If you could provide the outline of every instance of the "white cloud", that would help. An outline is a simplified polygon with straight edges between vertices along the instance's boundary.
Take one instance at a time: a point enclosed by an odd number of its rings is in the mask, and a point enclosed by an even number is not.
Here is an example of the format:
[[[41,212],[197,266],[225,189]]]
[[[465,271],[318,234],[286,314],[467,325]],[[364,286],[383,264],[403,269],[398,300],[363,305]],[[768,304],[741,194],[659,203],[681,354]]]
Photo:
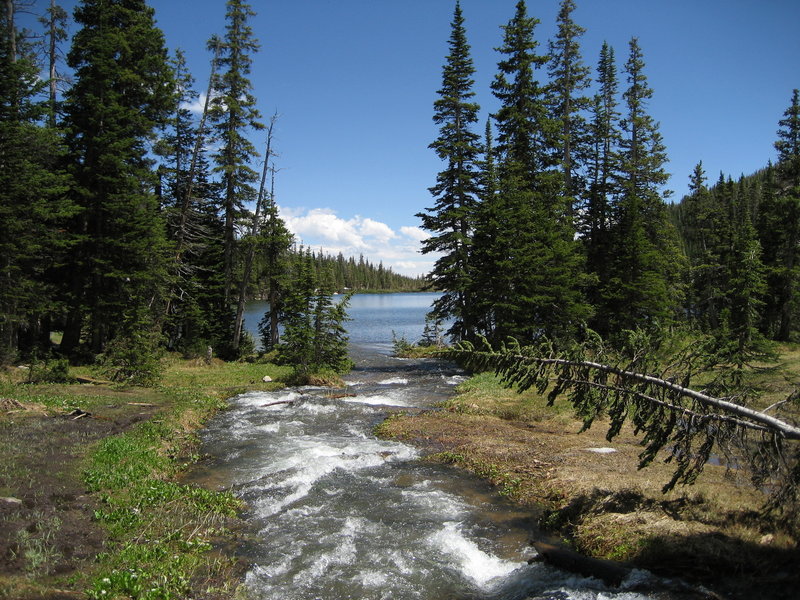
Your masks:
[[[204,108],[206,95],[205,93],[201,93],[199,97],[195,98],[193,102],[189,103],[185,102],[181,103],[181,108],[188,110],[196,114],[202,114]]]
[[[189,111],[198,115],[202,115],[205,105],[207,95],[205,92],[201,92],[198,97],[194,99],[191,103],[185,102],[181,103],[181,108],[189,110]],[[212,99],[219,96],[218,94],[212,93]]]
[[[322,208],[309,209],[289,207],[280,207],[280,213],[290,231],[297,237],[297,242],[317,250],[321,248],[325,253],[335,255],[341,252],[346,257],[363,255],[366,259],[376,264],[380,262],[394,271],[406,275],[415,276],[424,274],[430,271],[437,256],[420,254],[420,240],[429,236],[418,227],[404,226],[399,228],[399,234],[387,224],[370,218],[364,218],[358,215],[348,219],[340,217],[332,209]]]
[[[400,232],[404,235],[414,240],[418,241],[422,241],[431,236],[419,227],[403,226],[400,228]]]
[[[386,242],[391,239],[397,237],[397,234],[387,225],[381,222],[375,221],[369,218],[365,218],[360,225],[360,231],[363,236],[368,237],[372,237],[383,242]]]
[[[283,214],[288,227],[304,244],[312,246],[321,245],[325,247],[332,245],[350,247],[361,249],[367,246],[363,235],[357,230],[360,224],[357,219],[346,220],[339,218],[331,209],[312,209],[304,214]]]

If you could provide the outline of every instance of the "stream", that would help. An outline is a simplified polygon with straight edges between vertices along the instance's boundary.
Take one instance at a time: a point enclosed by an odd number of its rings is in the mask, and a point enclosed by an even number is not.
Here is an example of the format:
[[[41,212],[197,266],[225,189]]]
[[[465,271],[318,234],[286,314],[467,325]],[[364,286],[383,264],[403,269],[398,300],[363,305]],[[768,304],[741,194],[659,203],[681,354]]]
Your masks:
[[[541,563],[526,563],[535,553],[528,543],[537,532],[534,514],[513,507],[478,480],[449,467],[419,461],[420,453],[410,445],[375,438],[372,428],[393,411],[430,408],[449,395],[464,376],[453,366],[433,360],[405,360],[392,357],[386,329],[378,341],[365,325],[351,338],[351,356],[357,365],[347,377],[345,391],[306,387],[269,392],[249,392],[231,399],[231,409],[218,416],[204,432],[205,451],[212,456],[195,478],[206,485],[232,490],[248,504],[247,518],[258,540],[242,550],[251,566],[246,580],[254,598],[290,600],[391,599],[445,600],[600,599],[636,600],[648,598],[671,599],[680,597],[666,592],[637,593],[648,574],[636,571],[618,588],[609,588],[598,580],[577,576]]]

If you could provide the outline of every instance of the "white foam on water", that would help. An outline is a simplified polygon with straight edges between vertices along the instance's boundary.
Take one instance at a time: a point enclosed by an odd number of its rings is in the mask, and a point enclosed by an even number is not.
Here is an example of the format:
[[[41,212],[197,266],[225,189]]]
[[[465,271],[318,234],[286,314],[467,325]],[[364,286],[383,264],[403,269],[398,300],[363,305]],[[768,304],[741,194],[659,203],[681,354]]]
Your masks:
[[[400,492],[405,502],[412,502],[422,510],[423,514],[429,512],[436,513],[447,519],[457,519],[464,516],[467,509],[463,501],[453,495],[443,491],[426,489],[424,490],[411,489]]]
[[[367,395],[344,398],[345,402],[370,405],[375,406],[392,406],[407,407],[414,406],[405,401],[388,394],[380,394],[378,395]]]
[[[461,375],[457,375],[448,377],[443,375],[443,378],[446,384],[454,386],[466,381],[468,377]]]
[[[525,565],[525,562],[513,562],[501,559],[483,551],[460,531],[460,524],[456,522],[447,522],[442,529],[428,537],[427,542],[434,548],[450,558],[461,573],[481,587],[486,587],[495,579],[509,575],[513,571]]]
[[[403,553],[397,550],[392,550],[389,554],[391,561],[399,572],[404,575],[409,575],[415,572],[415,567],[409,564],[408,560],[403,554]]]
[[[281,426],[281,422],[276,422],[274,423],[266,424],[253,427],[254,431],[265,433],[276,433],[280,430]]]
[[[378,381],[378,385],[408,385],[408,379],[401,377],[393,377],[384,380]]]
[[[322,537],[320,542],[334,549],[320,552],[313,556],[309,567],[296,574],[293,579],[294,583],[298,585],[307,585],[326,575],[337,566],[346,566],[355,562],[357,558],[357,551],[355,541],[358,535],[362,533],[368,528],[365,519],[349,517],[344,520],[341,530]]]
[[[388,461],[399,460],[409,460],[417,456],[416,450],[402,444],[361,438],[354,443],[338,445],[333,441],[317,436],[301,436],[292,439],[292,444],[282,449],[282,456],[276,455],[273,460],[261,467],[259,480],[249,490],[263,492],[257,500],[253,501],[253,507],[260,516],[270,516],[278,513],[288,506],[308,495],[315,483],[335,470],[357,471],[378,466]]]
[[[558,588],[557,590],[548,590],[549,593],[558,592],[570,600],[650,600],[650,597],[638,593],[630,592],[616,592],[593,590],[577,590],[573,587],[587,586],[590,582],[584,579],[580,580],[577,579],[573,581],[568,581],[566,586]],[[597,585],[603,585],[598,583]]]
[[[353,580],[366,588],[381,588],[387,585],[390,581],[390,575],[382,571],[372,570],[365,570],[355,576]]]
[[[264,408],[264,410],[283,410],[288,404],[274,404],[270,406],[263,405],[279,402],[291,402],[296,400],[301,397],[301,394],[295,391],[273,392],[248,392],[235,397],[235,402],[242,406]]]
[[[295,559],[302,555],[302,548],[295,548],[294,551],[288,550],[289,553],[283,556],[279,561],[264,565],[254,565],[253,570],[255,575],[263,577],[275,577],[283,575],[289,571]]]
[[[323,510],[324,506],[320,505],[304,505],[299,507],[288,509],[284,514],[285,517],[289,519],[299,519],[311,517],[318,515]]]
[[[325,404],[319,404],[311,402],[307,402],[302,404],[297,408],[298,412],[310,414],[330,414],[336,412],[337,409],[335,405]]]

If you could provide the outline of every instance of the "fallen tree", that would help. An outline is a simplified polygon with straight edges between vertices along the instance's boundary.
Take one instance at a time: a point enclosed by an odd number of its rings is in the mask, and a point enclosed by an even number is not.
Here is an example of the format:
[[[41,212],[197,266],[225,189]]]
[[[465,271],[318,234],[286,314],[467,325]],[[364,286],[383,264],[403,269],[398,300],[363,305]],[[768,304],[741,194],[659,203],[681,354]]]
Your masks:
[[[642,438],[639,468],[651,463],[662,450],[666,453],[666,461],[675,463],[674,476],[662,487],[665,492],[680,484],[692,484],[713,455],[729,468],[748,469],[753,484],[768,493],[764,509],[788,525],[797,526],[800,514],[800,428],[789,409],[797,407],[798,393],[794,393],[780,402],[761,410],[750,405],[754,397],[749,389],[732,390],[724,368],[710,360],[702,345],[696,344],[665,357],[657,338],[635,331],[622,352],[608,351],[599,337],[590,334],[586,342],[561,350],[546,340],[536,346],[522,346],[513,339],[497,348],[485,342],[478,346],[464,341],[443,354],[474,371],[495,371],[507,385],[521,392],[533,387],[547,396],[551,405],[560,394],[568,397],[587,430],[599,416],[610,419],[606,438],[611,441],[628,421]]]

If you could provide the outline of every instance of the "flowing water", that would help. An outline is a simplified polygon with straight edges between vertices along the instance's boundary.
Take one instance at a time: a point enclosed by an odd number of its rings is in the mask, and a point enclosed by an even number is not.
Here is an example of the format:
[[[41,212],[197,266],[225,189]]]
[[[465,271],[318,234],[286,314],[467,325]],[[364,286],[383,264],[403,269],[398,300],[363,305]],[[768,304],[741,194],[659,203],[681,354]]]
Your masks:
[[[463,376],[455,367],[432,360],[401,360],[390,356],[392,330],[412,341],[418,339],[431,296],[398,294],[394,305],[389,296],[356,296],[350,314],[355,318],[350,327],[355,368],[348,376],[346,390],[299,388],[267,393],[251,392],[232,398],[232,408],[215,419],[205,432],[206,449],[215,458],[205,466],[205,482],[228,488],[245,500],[258,541],[243,550],[253,565],[246,578],[254,598],[290,600],[389,599],[614,599],[671,598],[664,594],[644,595],[632,591],[646,575],[637,572],[619,589],[609,589],[597,580],[578,577],[539,563],[526,564],[535,552],[527,545],[535,528],[533,516],[508,505],[479,482],[449,468],[418,461],[419,452],[407,444],[377,439],[371,430],[392,411],[428,408],[449,395]]]

